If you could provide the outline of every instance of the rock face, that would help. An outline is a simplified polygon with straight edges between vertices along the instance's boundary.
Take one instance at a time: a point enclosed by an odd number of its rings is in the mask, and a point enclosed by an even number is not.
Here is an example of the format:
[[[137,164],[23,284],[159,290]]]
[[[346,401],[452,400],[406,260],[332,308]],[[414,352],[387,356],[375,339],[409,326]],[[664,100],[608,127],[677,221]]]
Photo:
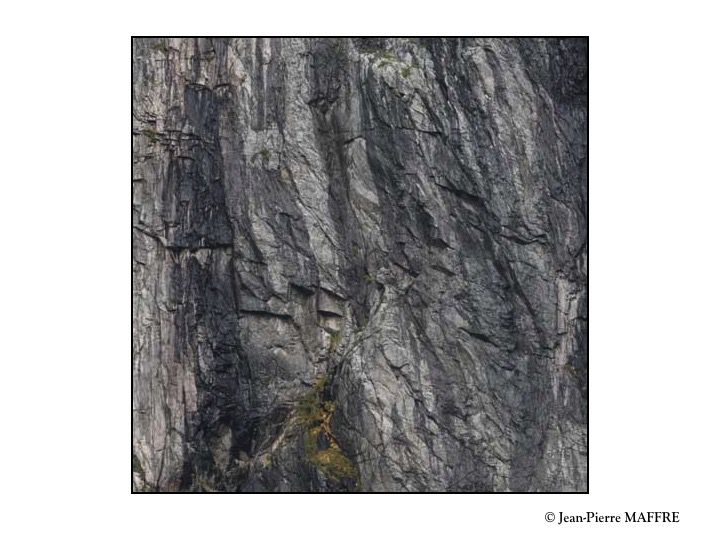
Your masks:
[[[133,490],[143,491],[587,491],[587,41],[583,39],[183,39],[134,39],[133,44]]]

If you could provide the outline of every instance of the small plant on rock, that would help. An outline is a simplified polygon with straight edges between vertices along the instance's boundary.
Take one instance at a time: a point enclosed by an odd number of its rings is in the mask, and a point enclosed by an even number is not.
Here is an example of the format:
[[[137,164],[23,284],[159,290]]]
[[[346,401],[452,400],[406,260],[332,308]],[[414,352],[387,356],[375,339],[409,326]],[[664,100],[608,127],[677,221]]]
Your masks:
[[[157,43],[154,43],[151,47],[152,50],[166,54],[169,52],[169,47],[165,44],[161,42]]]
[[[330,335],[329,346],[329,350],[330,352],[334,352],[336,351],[339,344],[340,344],[341,336],[339,332],[335,332]]]
[[[304,432],[304,447],[307,461],[330,480],[340,482],[346,480],[357,486],[358,474],[356,467],[343,452],[337,440],[332,432],[331,421],[335,408],[335,402],[323,399],[323,393],[327,384],[327,379],[323,377],[318,380],[311,391],[299,400],[296,409],[297,420]],[[319,441],[323,441],[325,448],[320,448]]]
[[[153,144],[157,143],[160,139],[160,135],[157,131],[153,129],[147,128],[142,131],[143,135],[145,135],[150,141]]]

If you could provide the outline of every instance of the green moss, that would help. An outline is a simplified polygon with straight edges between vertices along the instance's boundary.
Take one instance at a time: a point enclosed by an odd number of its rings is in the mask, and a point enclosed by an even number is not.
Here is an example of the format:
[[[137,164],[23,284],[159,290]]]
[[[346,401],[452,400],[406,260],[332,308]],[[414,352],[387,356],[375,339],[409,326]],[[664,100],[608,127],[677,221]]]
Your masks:
[[[296,417],[304,433],[304,447],[306,457],[309,463],[329,479],[336,481],[351,480],[356,486],[358,482],[358,473],[356,467],[343,452],[332,432],[331,423],[332,416],[335,410],[335,404],[331,401],[323,399],[322,395],[327,383],[327,379],[323,377],[317,381],[312,390],[299,400],[296,409]],[[318,448],[318,441],[321,436],[328,442],[328,447],[324,449]]]
[[[379,68],[383,68],[384,66],[388,65],[393,61],[397,60],[393,53],[389,51],[385,50],[376,50],[373,54],[374,59],[380,59],[378,66]]]
[[[152,50],[166,54],[170,51],[169,47],[165,44],[161,42],[157,42],[150,46]]]
[[[326,383],[322,380],[318,380],[313,388],[313,390],[301,397],[296,406],[296,414],[300,424],[304,427],[309,427],[315,424],[322,415],[323,410],[319,395],[322,391]]]
[[[145,482],[145,475],[144,470],[138,457],[133,453],[132,456],[132,474],[139,474],[140,478],[143,483]]]
[[[401,74],[403,78],[407,78],[409,76],[411,68],[409,67],[403,67],[400,71]]]
[[[341,336],[339,332],[331,333],[329,347],[330,352],[334,352],[336,351],[341,339]]]
[[[139,459],[133,452],[132,457],[132,472],[135,473],[143,473],[143,470]]]
[[[160,139],[160,135],[156,130],[152,129],[147,128],[147,129],[142,130],[143,135],[144,135],[149,138],[152,144],[157,143]]]
[[[341,55],[345,52],[346,48],[346,40],[344,39],[337,39],[336,41],[332,42],[331,47],[334,53]]]
[[[580,378],[580,376],[577,369],[571,364],[567,363],[563,365],[563,370],[571,376],[576,378]]]
[[[366,283],[371,284],[376,282],[374,281],[376,281],[374,276],[368,273],[367,273],[363,275],[363,279]]]

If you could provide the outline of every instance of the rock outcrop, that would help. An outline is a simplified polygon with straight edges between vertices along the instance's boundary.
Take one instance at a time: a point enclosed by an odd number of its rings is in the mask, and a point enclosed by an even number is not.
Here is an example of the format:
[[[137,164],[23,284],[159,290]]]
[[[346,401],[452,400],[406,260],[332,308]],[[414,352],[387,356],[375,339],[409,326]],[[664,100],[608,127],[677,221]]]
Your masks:
[[[586,491],[587,483],[587,39],[179,39],[133,39],[133,490],[143,491]]]

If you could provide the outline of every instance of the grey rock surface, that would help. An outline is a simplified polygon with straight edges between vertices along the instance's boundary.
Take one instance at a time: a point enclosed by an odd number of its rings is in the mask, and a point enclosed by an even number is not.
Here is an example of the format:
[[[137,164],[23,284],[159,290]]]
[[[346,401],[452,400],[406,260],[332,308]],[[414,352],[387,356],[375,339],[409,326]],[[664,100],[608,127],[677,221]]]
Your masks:
[[[133,39],[133,366],[133,490],[140,491],[583,491],[587,490],[587,39]]]

